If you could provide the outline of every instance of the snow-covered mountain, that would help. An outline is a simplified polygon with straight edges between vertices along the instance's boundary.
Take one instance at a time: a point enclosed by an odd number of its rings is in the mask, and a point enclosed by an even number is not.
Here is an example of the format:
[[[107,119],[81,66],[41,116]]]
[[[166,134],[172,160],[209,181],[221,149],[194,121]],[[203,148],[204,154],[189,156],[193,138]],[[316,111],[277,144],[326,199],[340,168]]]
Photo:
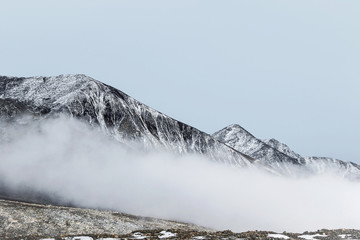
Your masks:
[[[256,165],[264,165],[269,167],[279,173],[292,176],[296,176],[300,174],[310,175],[308,174],[332,173],[352,179],[360,179],[360,166],[351,162],[347,162],[332,158],[322,157],[303,157],[289,148],[286,144],[282,143],[275,139],[260,140],[247,131],[239,125],[234,124],[228,126],[212,135],[215,139],[224,143],[229,146],[254,158],[261,162],[255,162]]]
[[[156,149],[162,149],[181,154],[195,154],[202,155],[217,161],[236,166],[248,167],[257,166],[279,175],[296,175],[299,169],[308,174],[325,172],[336,169],[336,173],[352,178],[360,178],[360,167],[353,163],[327,158],[303,157],[293,151],[286,145],[281,143],[274,139],[266,140],[260,140],[238,125],[231,125],[211,135],[171,118],[141,103],[119,90],[98,81],[87,76],[78,74],[79,75],[62,75],[54,77],[32,77],[28,78],[0,77],[0,120],[5,121],[12,121],[23,115],[29,115],[36,119],[40,119],[64,115],[76,118],[95,126],[99,126],[103,131],[120,142],[127,144],[131,141],[138,143],[147,148]]]
[[[93,125],[98,125],[105,132],[121,142],[135,141],[142,143],[145,147],[160,148],[182,154],[189,153],[202,155],[227,164],[242,166],[250,166],[253,159],[216,140],[211,136],[197,129],[169,117],[137,101],[133,98],[114,88],[84,75],[61,75],[54,77],[34,77],[28,78],[0,77],[0,117],[5,120],[10,120],[24,114],[29,114],[38,118],[54,116],[64,114],[86,121]]]
[[[212,136],[219,141],[224,143],[239,151],[251,156],[256,159],[260,160],[264,163],[271,165],[275,163],[284,162],[296,164],[300,164],[304,163],[304,159],[291,157],[282,152],[268,144],[260,140],[255,137],[245,129],[238,125],[234,124],[227,127],[213,134]]]

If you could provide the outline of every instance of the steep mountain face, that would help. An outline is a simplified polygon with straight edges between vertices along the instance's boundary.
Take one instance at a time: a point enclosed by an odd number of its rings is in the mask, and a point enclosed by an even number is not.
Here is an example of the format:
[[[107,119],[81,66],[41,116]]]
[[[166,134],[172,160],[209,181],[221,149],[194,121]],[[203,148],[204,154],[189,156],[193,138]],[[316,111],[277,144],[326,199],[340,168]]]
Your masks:
[[[146,147],[160,148],[181,153],[190,153],[204,155],[218,161],[224,162],[228,164],[243,166],[250,166],[253,159],[216,140],[209,135],[181,122],[175,120],[139,102],[122,92],[112,87],[84,75],[61,75],[56,77],[40,77],[24,78],[0,77],[0,116],[3,121],[10,121],[24,114],[40,118],[52,117],[60,115],[66,115],[84,120],[93,125],[100,126],[103,131],[121,142],[134,141],[142,143]]]
[[[342,161],[337,159],[322,157],[303,157],[292,150],[285,144],[275,139],[263,140],[258,139],[239,125],[231,125],[211,135],[216,139],[232,147],[237,150],[242,152],[256,159],[260,160],[260,163],[255,163],[267,166],[279,173],[293,176],[325,173],[333,173],[351,179],[360,179],[360,166],[354,163]]]

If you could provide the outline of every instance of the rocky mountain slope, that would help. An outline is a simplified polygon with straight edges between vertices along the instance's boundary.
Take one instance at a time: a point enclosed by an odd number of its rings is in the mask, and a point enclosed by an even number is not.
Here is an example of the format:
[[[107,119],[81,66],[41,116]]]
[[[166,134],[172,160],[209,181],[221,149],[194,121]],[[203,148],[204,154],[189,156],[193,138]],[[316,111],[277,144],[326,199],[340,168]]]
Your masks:
[[[285,144],[275,139],[263,140],[258,139],[239,125],[233,124],[217,132],[212,135],[215,139],[256,159],[260,160],[260,164],[270,167],[280,173],[284,173],[291,176],[314,174],[325,173],[334,173],[350,179],[360,179],[360,166],[351,162],[347,162],[336,159],[324,157],[303,157],[292,150]]]
[[[348,178],[355,179],[359,179],[360,170],[360,166],[354,163],[327,157],[302,157],[298,154],[289,148],[286,144],[282,143],[275,139],[268,140],[262,140],[266,143],[281,152],[289,156],[299,159],[305,159],[305,166],[307,166],[309,170],[313,172],[314,174],[323,173],[331,171],[337,174]]]
[[[119,141],[126,144],[132,141],[139,143],[146,148],[161,149],[182,154],[197,154],[224,163],[236,166],[247,167],[258,166],[279,175],[296,175],[298,169],[307,174],[314,174],[335,169],[337,173],[353,179],[360,178],[360,167],[356,164],[329,158],[315,158],[303,157],[293,151],[285,145],[273,139],[267,140],[260,140],[238,125],[231,125],[211,135],[169,117],[139,102],[119,90],[84,75],[62,75],[54,77],[34,77],[28,78],[0,77],[0,119],[11,122],[23,115],[32,116],[32,120],[66,115],[85,121],[94,126],[98,126],[107,134]]]
[[[261,164],[268,166],[277,171],[282,172],[289,172],[283,165],[286,164],[301,165],[305,163],[304,159],[291,157],[271,146],[258,139],[239,125],[231,125],[213,134],[212,136],[219,141],[224,143],[229,146],[252,157],[261,161]]]
[[[251,158],[214,139],[209,135],[181,122],[175,120],[139,102],[122,92],[112,87],[84,75],[61,75],[56,77],[42,77],[24,78],[0,77],[0,117],[6,120],[11,120],[23,114],[28,114],[38,117],[49,117],[64,114],[86,121],[93,125],[98,125],[105,132],[121,142],[134,140],[132,141],[141,142],[145,147],[158,148],[180,153],[191,153],[203,155],[228,164],[243,166],[248,166],[253,162]]]
[[[302,156],[298,154],[291,149],[285,144],[280,142],[277,140],[273,138],[272,139],[268,139],[262,140],[264,143],[281,152],[282,153],[286,154],[286,155],[296,159],[301,159],[302,157]]]

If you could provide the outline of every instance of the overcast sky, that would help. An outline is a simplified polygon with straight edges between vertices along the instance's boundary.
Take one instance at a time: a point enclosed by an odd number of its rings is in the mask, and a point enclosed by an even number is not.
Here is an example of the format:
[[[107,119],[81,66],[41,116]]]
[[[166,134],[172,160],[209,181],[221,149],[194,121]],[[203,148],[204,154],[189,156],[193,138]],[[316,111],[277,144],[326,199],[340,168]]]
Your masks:
[[[360,163],[359,145],[360,133],[360,0],[300,0],[296,1],[280,0],[235,0],[219,1],[207,0],[141,1],[103,0],[21,1],[0,1],[0,75],[24,76],[45,75],[56,75],[68,73],[83,73],[117,88],[146,104],[170,116],[207,132],[212,133],[232,123],[238,123],[259,138],[275,138],[285,143],[302,155],[328,156]]]

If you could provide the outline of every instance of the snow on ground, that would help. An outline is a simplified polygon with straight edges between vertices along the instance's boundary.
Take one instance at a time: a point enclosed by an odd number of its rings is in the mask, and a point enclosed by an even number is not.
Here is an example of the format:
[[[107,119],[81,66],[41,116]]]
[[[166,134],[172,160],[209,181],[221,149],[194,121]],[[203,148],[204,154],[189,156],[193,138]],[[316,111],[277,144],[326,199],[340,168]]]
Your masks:
[[[327,235],[315,234],[313,235],[300,235],[297,237],[302,238],[303,238],[307,240],[316,240],[315,236],[316,237],[327,237]]]
[[[175,237],[176,235],[176,233],[173,233],[165,231],[162,231],[159,233],[163,235],[159,236],[159,238],[166,238]]]
[[[138,232],[137,232],[132,235],[133,237],[133,239],[144,239],[147,237]]]
[[[120,240],[120,238],[98,238],[100,239],[96,239],[99,240]]]
[[[289,239],[289,237],[285,235],[281,234],[268,234],[268,237],[274,238],[285,239]]]
[[[342,234],[338,235],[338,236],[343,239],[347,238],[351,238],[351,234]]]
[[[70,240],[93,240],[93,238],[92,237],[82,236],[76,236],[78,237],[74,237]]]
[[[78,236],[76,237],[66,237],[62,239],[64,240],[95,240],[92,237],[84,236]],[[118,238],[98,238],[96,240],[121,240]],[[41,240],[55,240],[55,238],[47,238],[45,239],[38,239]]]

